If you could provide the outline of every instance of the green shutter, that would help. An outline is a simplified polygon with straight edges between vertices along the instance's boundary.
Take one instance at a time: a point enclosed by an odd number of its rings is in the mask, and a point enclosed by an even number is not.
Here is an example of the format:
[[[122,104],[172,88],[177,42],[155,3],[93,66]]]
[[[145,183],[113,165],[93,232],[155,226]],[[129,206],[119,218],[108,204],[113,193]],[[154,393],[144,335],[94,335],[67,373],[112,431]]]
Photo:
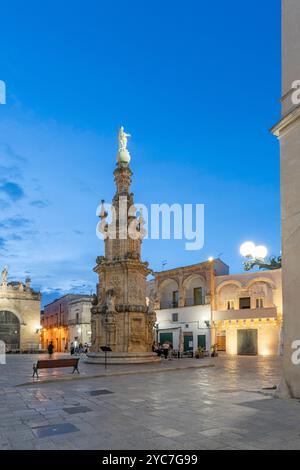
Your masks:
[[[198,347],[200,347],[206,349],[206,335],[198,335]]]
[[[193,337],[192,335],[190,336],[185,335],[184,338],[184,352],[191,351],[193,351],[193,346],[190,346],[190,342],[193,343]]]
[[[168,342],[172,344],[173,344],[173,333],[167,332],[159,332],[159,341],[162,345],[164,342]]]
[[[202,303],[202,288],[200,287],[196,287],[198,288],[194,288],[194,305],[201,305]]]

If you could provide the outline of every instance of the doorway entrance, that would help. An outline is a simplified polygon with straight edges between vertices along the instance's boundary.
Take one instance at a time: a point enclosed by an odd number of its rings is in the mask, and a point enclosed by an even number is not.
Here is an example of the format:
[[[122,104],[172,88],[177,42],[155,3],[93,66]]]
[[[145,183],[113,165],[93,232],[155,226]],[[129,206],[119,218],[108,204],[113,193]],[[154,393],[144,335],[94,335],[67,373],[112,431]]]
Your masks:
[[[257,355],[258,349],[257,344],[258,346],[258,333],[257,329],[247,329],[243,330],[237,330],[237,351],[238,355]]]
[[[184,352],[194,351],[193,350],[193,336],[192,334],[184,333]]]
[[[159,341],[161,345],[167,342],[168,342],[173,345],[173,333],[171,332],[161,332],[160,331],[159,336],[160,341]]]
[[[20,347],[20,324],[19,320],[16,315],[9,311],[0,311],[0,339],[5,343],[7,352],[19,351]]]

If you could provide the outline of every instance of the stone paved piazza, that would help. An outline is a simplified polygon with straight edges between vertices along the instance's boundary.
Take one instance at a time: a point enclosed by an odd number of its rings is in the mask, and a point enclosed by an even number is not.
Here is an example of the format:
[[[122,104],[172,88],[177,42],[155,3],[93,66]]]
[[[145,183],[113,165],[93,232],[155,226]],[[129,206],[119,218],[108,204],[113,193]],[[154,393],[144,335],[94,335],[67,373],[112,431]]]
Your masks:
[[[273,398],[271,390],[263,390],[277,384],[280,374],[280,361],[274,357],[222,357],[200,361],[185,359],[173,360],[171,367],[175,368],[179,365],[209,364],[214,360],[215,367],[200,369],[186,369],[144,374],[136,366],[132,366],[137,374],[90,378],[86,376],[104,373],[104,367],[97,365],[81,364],[81,379],[61,381],[60,376],[70,377],[70,371],[58,372],[58,377],[49,382],[18,386],[18,384],[30,381],[31,366],[36,356],[8,356],[6,365],[2,365],[0,378],[1,396],[0,449],[210,449],[300,449],[300,404],[298,400],[285,401]],[[110,366],[108,373],[121,371],[117,366]]]

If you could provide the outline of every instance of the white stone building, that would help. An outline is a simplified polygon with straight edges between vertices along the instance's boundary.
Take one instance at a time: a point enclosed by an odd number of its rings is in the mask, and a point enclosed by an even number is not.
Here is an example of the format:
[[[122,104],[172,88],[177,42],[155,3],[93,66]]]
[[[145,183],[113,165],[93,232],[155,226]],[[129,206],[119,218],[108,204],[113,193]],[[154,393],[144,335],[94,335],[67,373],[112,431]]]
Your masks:
[[[215,289],[215,308],[213,315],[215,334],[215,340],[218,345],[218,349],[225,351],[229,354],[250,355],[276,355],[282,351],[282,290],[281,269],[264,271],[243,273],[234,275],[216,276]]]
[[[176,350],[195,352],[199,345],[209,351],[212,344],[218,344],[218,350],[234,355],[276,355],[282,352],[282,290],[281,269],[255,272],[250,272],[233,275],[228,275],[228,266],[220,260],[214,260],[213,265],[207,262],[155,273],[155,280],[148,283],[148,296],[155,290],[157,297],[156,312],[157,318],[156,329],[156,341],[160,343],[167,341],[171,342]]]
[[[91,296],[85,296],[74,300],[69,303],[68,323],[69,335],[69,339],[70,343],[74,342],[74,346],[78,346],[81,342],[83,344],[87,343],[90,347],[91,343]]]
[[[212,262],[199,263],[194,265],[177,268],[155,273],[155,281],[151,281],[148,285],[148,295],[151,295],[151,290],[156,292],[157,299],[156,310],[157,319],[156,326],[156,341],[161,344],[165,341],[172,343],[174,349],[183,352],[196,351],[198,347],[202,347],[209,351],[212,339],[211,336],[212,314],[211,294],[214,289],[214,280],[216,276],[227,273],[229,268],[223,261],[217,259]]]
[[[30,286],[30,278],[26,279],[25,283],[19,282],[7,282],[7,270],[4,268],[2,272],[2,282],[0,286],[0,340],[5,342],[7,352],[31,352],[38,351],[41,346],[40,333],[41,333],[40,320],[40,312],[41,296],[39,292],[35,292]]]

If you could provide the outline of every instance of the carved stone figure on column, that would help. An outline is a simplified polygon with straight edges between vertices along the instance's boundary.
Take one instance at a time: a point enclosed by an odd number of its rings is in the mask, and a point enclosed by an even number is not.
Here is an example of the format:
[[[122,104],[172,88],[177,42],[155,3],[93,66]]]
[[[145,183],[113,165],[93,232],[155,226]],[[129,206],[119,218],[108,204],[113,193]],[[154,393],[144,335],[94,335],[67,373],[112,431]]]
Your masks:
[[[2,271],[2,283],[3,285],[7,284],[8,270],[7,266],[5,266]]]
[[[148,313],[152,313],[155,312],[155,308],[157,303],[157,294],[155,290],[153,288],[150,292],[149,298]]]

